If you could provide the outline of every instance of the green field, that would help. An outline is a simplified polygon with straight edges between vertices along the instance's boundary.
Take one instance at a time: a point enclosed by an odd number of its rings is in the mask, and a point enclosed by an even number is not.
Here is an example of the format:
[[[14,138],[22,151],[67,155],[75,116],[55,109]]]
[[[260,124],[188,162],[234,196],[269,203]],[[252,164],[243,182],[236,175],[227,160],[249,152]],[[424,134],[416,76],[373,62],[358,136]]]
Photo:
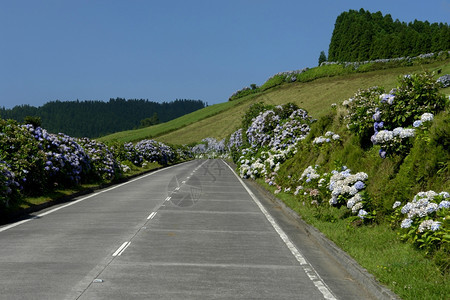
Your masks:
[[[441,70],[442,75],[450,73],[450,59],[425,65],[421,65],[389,69],[321,78],[307,82],[284,84],[256,94],[252,94],[234,101],[216,104],[176,119],[169,122],[141,129],[120,132],[100,138],[100,141],[105,142],[116,140],[123,142],[134,142],[144,139],[152,138],[165,143],[178,145],[196,143],[207,137],[212,137],[219,139],[227,137],[240,126],[241,118],[251,104],[259,102],[276,105],[291,102],[308,111],[314,118],[318,118],[329,112],[331,103],[338,103],[352,96],[357,90],[375,86],[381,86],[387,89],[395,87],[399,76],[415,72],[432,71]],[[449,94],[450,90],[447,88],[444,92]]]

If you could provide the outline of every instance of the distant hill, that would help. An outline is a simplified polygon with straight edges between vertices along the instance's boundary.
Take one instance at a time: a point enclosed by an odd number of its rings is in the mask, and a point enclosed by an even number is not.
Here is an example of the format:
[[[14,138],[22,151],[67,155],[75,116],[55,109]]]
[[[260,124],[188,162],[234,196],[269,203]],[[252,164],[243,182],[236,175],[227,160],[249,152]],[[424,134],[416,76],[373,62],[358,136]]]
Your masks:
[[[427,21],[421,21],[415,20],[409,23],[401,22],[397,19],[394,21],[389,13],[383,16],[381,12],[371,13],[363,8],[358,11],[354,10],[344,12],[337,17],[328,52],[328,60],[337,62],[348,61],[352,62],[386,58],[392,58],[414,56],[425,53],[429,53],[450,50],[450,26],[446,23],[430,23]]]
[[[41,118],[42,123],[42,127],[53,133],[57,133],[62,132],[71,136],[78,137],[87,137],[94,138],[115,132],[139,128],[140,127],[166,122],[207,106],[205,102],[198,100],[178,99],[174,101],[161,103],[149,101],[144,99],[130,99],[117,98],[108,100],[110,102],[96,101],[55,101],[49,102],[40,107],[36,107],[28,105],[17,106],[11,109],[0,108],[0,117],[3,119],[13,119],[23,123],[25,117],[29,116]]]

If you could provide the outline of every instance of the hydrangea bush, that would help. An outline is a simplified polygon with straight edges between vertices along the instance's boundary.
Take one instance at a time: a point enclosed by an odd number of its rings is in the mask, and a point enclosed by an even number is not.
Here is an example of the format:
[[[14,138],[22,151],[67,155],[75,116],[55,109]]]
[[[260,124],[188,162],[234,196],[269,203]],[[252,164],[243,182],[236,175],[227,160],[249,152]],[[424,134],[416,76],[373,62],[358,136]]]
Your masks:
[[[88,138],[83,138],[78,140],[79,142],[85,150],[90,160],[90,164],[96,177],[100,178],[104,180],[110,180],[115,179],[121,177],[121,172],[120,163],[116,159],[113,154],[111,150],[108,146],[104,144]]]
[[[340,136],[337,134],[331,131],[327,131],[325,134],[325,136],[321,136],[314,138],[313,143],[313,144],[318,145],[320,145],[326,143],[330,143],[341,140],[340,139]]]
[[[228,150],[229,151],[236,150],[240,149],[243,145],[243,133],[242,135],[243,130],[244,129],[240,128],[230,135],[230,137],[227,144]]]
[[[289,103],[288,104],[282,105],[260,112],[252,121],[248,128],[246,128],[246,135],[249,145],[254,148],[267,147],[275,150],[286,149],[289,145],[293,145],[304,138],[309,133],[310,129],[309,125],[314,121],[305,110],[298,108],[295,104]]]
[[[359,90],[355,95],[342,103],[342,105],[346,108],[347,112],[344,118],[347,124],[347,128],[358,136],[363,140],[368,139],[373,134],[374,122],[373,117],[377,112],[378,101],[384,90],[379,87],[373,87],[363,90]],[[382,128],[384,124],[378,124],[378,128]]]
[[[447,75],[444,75],[438,78],[438,80],[436,82],[441,85],[442,88],[445,88],[450,87],[450,74],[445,74]]]
[[[45,165],[44,170],[52,185],[64,184],[62,185],[69,185],[73,182],[80,183],[82,177],[87,176],[89,171],[91,170],[90,158],[84,149],[77,140],[61,133],[59,134],[52,134],[39,127],[35,128],[31,125],[23,125],[30,132],[39,144],[39,148],[45,152]]]
[[[15,175],[13,171],[11,171],[11,167],[4,161],[0,161],[0,206],[9,206],[9,202],[12,200],[16,200],[19,198],[19,194],[22,187],[18,181],[16,181]]]
[[[360,137],[362,145],[366,144],[369,137],[372,144],[381,146],[379,153],[382,158],[391,155],[406,155],[411,147],[411,138],[415,136],[415,128],[419,127],[424,123],[432,121],[433,115],[443,110],[448,103],[448,99],[443,95],[439,93],[440,83],[433,80],[432,74],[429,73],[405,75],[400,80],[399,87],[390,91],[389,93],[385,93],[383,89],[376,87],[360,91],[353,97],[343,102],[343,106],[347,108],[347,113],[345,117],[349,129]]]
[[[236,157],[235,161],[239,167],[240,175],[245,178],[252,178],[265,177],[279,169],[280,164],[296,153],[296,144],[300,141],[304,139],[310,130],[310,124],[314,121],[305,110],[298,108],[295,104],[290,103],[283,105],[274,107],[258,105],[249,109],[250,116],[255,115],[251,120],[245,115],[243,121],[246,141],[242,142],[243,148],[240,156]]]
[[[393,217],[394,221],[399,222],[403,239],[410,242],[416,246],[432,253],[442,247],[446,247],[449,251],[450,241],[450,196],[448,192],[437,193],[431,190],[426,192],[420,192],[414,196],[413,200],[403,205],[400,201],[395,202],[393,206],[395,210]]]
[[[157,162],[162,165],[166,165],[170,163],[174,162],[175,158],[176,158],[175,153],[171,147],[164,144],[158,141],[145,139],[137,143],[135,146],[136,151],[147,161],[152,162]]]
[[[133,143],[125,143],[113,142],[111,146],[111,150],[113,151],[114,155],[119,161],[124,162],[128,161],[129,162],[136,166],[141,167],[144,162],[144,157],[142,153],[138,151]]]
[[[39,141],[38,137],[31,132],[25,126],[19,126],[15,121],[7,120],[0,120],[0,159],[3,163],[4,171],[9,179],[6,184],[13,192],[8,194],[12,200],[17,200],[17,194],[23,192],[27,194],[35,194],[44,190],[48,184],[48,174],[44,169],[47,160],[44,147]],[[12,186],[10,183],[11,178],[14,178],[14,183]],[[10,200],[5,203],[12,203]]]
[[[337,170],[333,170],[330,172],[320,173],[320,166],[308,166],[301,175],[296,184],[298,184],[293,195],[297,195],[303,199],[312,199],[310,203],[317,206],[322,205],[329,205],[337,208],[346,207],[353,215],[357,215],[361,219],[370,219],[373,212],[369,211],[370,205],[369,200],[367,196],[364,192],[366,185],[365,181],[368,179],[368,175],[363,172],[352,174],[350,169],[344,166]]]
[[[218,140],[214,138],[209,137],[204,139],[199,143],[191,148],[191,151],[195,157],[199,158],[203,158],[207,157],[208,158],[223,157],[227,149],[225,145],[225,139],[223,139],[219,141]]]

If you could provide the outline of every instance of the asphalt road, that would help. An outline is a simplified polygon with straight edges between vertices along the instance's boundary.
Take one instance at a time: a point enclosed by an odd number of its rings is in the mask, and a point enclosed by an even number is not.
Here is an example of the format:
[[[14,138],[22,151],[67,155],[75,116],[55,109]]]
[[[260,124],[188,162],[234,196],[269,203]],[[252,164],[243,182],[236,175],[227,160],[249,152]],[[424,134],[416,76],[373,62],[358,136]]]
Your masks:
[[[297,221],[285,214],[261,192],[239,179],[229,166],[221,160],[198,160],[162,169],[130,181],[37,213],[29,219],[0,227],[0,299],[309,299],[369,299],[373,298],[359,282],[349,274],[339,260],[327,253],[313,240]]]

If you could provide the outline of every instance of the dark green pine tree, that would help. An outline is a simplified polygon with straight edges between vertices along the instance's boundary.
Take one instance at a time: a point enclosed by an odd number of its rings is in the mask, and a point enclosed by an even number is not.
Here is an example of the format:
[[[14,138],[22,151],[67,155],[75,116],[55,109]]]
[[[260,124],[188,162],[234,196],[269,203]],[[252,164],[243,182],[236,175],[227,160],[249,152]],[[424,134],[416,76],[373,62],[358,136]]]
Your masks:
[[[388,58],[412,56],[433,52],[446,51],[450,49],[450,29],[449,25],[441,23],[435,23],[431,24],[427,21],[421,21],[415,20],[409,23],[401,22],[397,20],[393,21],[392,17],[388,14],[383,16],[381,12],[371,13],[361,8],[359,11],[353,10],[340,14],[336,20],[328,51],[328,60],[341,62],[346,61],[363,61],[369,59]]]
[[[326,55],[324,51],[321,51],[319,56],[318,63],[319,67],[322,63],[327,61],[327,59]]]

